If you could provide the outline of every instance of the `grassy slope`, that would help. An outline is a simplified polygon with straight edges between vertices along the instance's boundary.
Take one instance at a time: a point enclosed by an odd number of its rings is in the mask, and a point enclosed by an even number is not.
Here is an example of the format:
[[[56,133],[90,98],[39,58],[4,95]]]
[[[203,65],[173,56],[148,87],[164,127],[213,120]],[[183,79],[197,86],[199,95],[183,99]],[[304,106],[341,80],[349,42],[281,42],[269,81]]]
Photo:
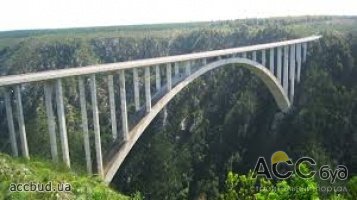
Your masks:
[[[77,175],[60,165],[55,165],[47,161],[37,160],[26,161],[18,158],[14,159],[7,155],[0,154],[0,199],[109,199],[124,200],[129,198],[116,192],[108,187],[96,177]],[[54,186],[58,183],[69,183],[71,186],[71,192],[10,192],[9,189],[10,183],[28,183],[32,182],[41,183],[48,183],[50,180]]]

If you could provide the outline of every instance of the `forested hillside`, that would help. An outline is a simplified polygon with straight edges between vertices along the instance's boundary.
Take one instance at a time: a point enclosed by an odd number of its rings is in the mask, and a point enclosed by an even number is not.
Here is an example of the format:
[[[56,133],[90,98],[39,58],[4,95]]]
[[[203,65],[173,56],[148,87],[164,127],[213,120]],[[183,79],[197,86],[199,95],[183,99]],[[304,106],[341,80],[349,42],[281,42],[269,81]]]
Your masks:
[[[322,192],[317,190],[318,186],[333,185],[328,182],[317,179],[300,181],[295,178],[286,182],[275,180],[267,185],[281,185],[286,188],[305,184],[313,191],[305,194],[295,193],[277,194],[283,199],[345,199],[357,199],[357,178],[352,178],[357,172],[357,17],[300,17],[292,18],[256,19],[184,24],[53,30],[6,32],[0,33],[0,74],[5,75],[82,66],[97,63],[107,63],[241,46],[301,37],[314,34],[320,34],[324,37],[309,50],[313,52],[302,68],[301,83],[296,85],[296,93],[292,109],[286,114],[279,111],[272,96],[262,82],[247,70],[232,66],[213,71],[195,81],[169,103],[167,120],[162,114],[154,120],[134,147],[117,174],[111,186],[121,192],[129,195],[138,191],[147,199],[238,199],[277,199],[275,195],[254,190],[254,186],[260,181],[250,177],[259,156],[269,158],[276,150],[284,150],[294,161],[302,156],[309,156],[315,159],[319,166],[328,164],[334,168],[338,165],[345,165],[349,171],[349,179],[335,183],[342,187],[346,187],[348,191]],[[23,86],[23,101],[30,154],[50,159],[50,151],[49,140],[43,96],[43,89],[41,83]],[[66,114],[71,160],[75,170],[80,171],[85,168],[84,153],[82,142],[78,90],[75,79],[67,79],[64,83],[65,90]],[[98,92],[103,152],[107,151],[111,141],[107,84],[105,76],[98,76]],[[11,154],[6,120],[0,122],[0,151]],[[134,109],[133,100],[132,82],[127,82],[129,119],[133,118]],[[0,119],[6,119],[3,99],[0,95]]]

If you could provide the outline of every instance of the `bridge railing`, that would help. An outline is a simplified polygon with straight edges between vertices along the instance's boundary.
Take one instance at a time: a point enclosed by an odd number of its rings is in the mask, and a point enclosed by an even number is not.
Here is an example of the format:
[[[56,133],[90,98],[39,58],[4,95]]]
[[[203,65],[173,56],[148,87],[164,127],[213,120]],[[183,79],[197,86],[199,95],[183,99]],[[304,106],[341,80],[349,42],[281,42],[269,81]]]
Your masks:
[[[151,104],[154,103],[176,84],[183,80],[196,70],[210,62],[227,58],[240,56],[260,63],[264,66],[269,66],[271,73],[275,75],[288,94],[288,80],[293,85],[295,80],[300,81],[301,62],[306,60],[307,43],[318,39],[322,36],[312,36],[304,38],[285,41],[234,48],[181,55],[146,59],[125,62],[95,65],[75,68],[54,70],[17,75],[0,76],[0,84],[6,110],[6,119],[13,156],[19,156],[17,139],[20,138],[20,145],[21,153],[24,157],[29,158],[29,152],[22,101],[22,85],[37,82],[43,86],[48,129],[51,149],[51,155],[54,162],[58,162],[59,154],[57,144],[56,123],[59,130],[60,146],[63,162],[70,168],[70,160],[62,80],[71,77],[77,77],[81,114],[83,141],[88,172],[92,174],[92,158],[90,150],[89,131],[86,92],[86,82],[83,77],[89,77],[90,102],[94,135],[97,173],[103,176],[103,165],[97,93],[96,75],[101,74],[106,76],[107,81],[111,128],[113,141],[121,140],[123,142],[128,141],[130,128],[143,116],[151,110]],[[132,74],[133,92],[136,116],[131,118],[132,123],[128,123],[128,118],[125,75],[129,70]],[[119,95],[121,122],[121,131],[117,130],[118,126],[116,115],[117,111],[114,88],[114,78],[117,74],[119,78]],[[140,105],[139,76],[138,69],[144,69],[144,82],[145,104]],[[15,104],[17,129],[14,123],[13,102]],[[155,87],[151,88],[152,71],[154,71]],[[161,74],[162,67],[165,67],[165,77]],[[155,88],[155,95],[151,95],[152,88]],[[293,95],[293,86],[289,93]],[[162,79],[166,79],[163,86]],[[298,74],[295,79],[295,70]]]

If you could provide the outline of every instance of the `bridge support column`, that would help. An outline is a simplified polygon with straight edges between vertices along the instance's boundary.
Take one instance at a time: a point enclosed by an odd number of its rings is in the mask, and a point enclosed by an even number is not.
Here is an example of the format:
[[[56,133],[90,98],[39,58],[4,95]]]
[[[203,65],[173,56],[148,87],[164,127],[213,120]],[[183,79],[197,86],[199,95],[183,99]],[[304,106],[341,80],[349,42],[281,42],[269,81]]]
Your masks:
[[[266,66],[266,51],[264,48],[261,53],[262,53],[262,65],[265,66]]]
[[[179,75],[179,64],[177,61],[175,64],[174,62],[174,67],[175,77],[178,77]]]
[[[205,58],[203,60],[202,58],[202,63],[203,67],[205,65],[207,65],[207,59]]]
[[[83,136],[84,146],[86,161],[87,172],[90,174],[92,174],[92,163],[90,149],[89,137],[88,124],[87,112],[86,101],[85,90],[83,78],[79,77],[79,92],[80,100],[81,114],[82,126]]]
[[[282,49],[283,48],[279,47],[277,49],[277,77],[279,81],[280,84],[282,84]]]
[[[165,127],[167,125],[167,121],[168,115],[167,107],[166,106],[164,107],[162,112],[163,116],[162,126]]]
[[[191,73],[191,61],[187,61],[185,65],[185,72],[186,76],[189,76]]]
[[[275,49],[271,48],[269,53],[270,55],[270,60],[269,58],[270,63],[269,67],[271,72],[274,74],[274,50]]]
[[[108,75],[108,84],[109,102],[110,106],[111,120],[112,136],[114,140],[117,138],[117,128],[116,111],[115,100],[114,93],[115,95],[114,90],[113,75]]]
[[[8,90],[6,89],[4,93],[5,102],[6,112],[7,121],[9,133],[9,135],[11,143],[11,147],[13,156],[18,157],[18,151],[16,135],[14,125],[13,119],[13,115],[11,101],[10,95]]]
[[[290,47],[290,69],[289,71],[290,75],[289,79],[290,77],[290,92],[289,94],[290,102],[293,102],[294,96],[294,92],[295,76],[295,44],[292,44]]]
[[[166,66],[166,73],[167,87],[168,91],[170,91],[172,87],[172,76],[171,67],[171,63],[168,63]]]
[[[247,58],[247,52],[243,52],[242,54],[242,58]]]
[[[302,57],[304,63],[305,61],[306,63],[307,53],[307,43],[302,43],[303,53],[303,59]]]
[[[169,92],[172,88],[171,71],[171,65],[170,63],[166,65],[166,73],[167,85],[167,89]],[[166,126],[167,122],[167,109],[166,105],[163,109],[163,126]],[[186,69],[186,76],[189,76],[191,73],[191,62],[189,61],[187,61],[185,71]]]
[[[151,99],[150,82],[150,67],[146,67],[145,70],[145,89],[146,105],[146,111],[147,113],[151,111]]]
[[[125,71],[123,70],[121,70],[119,74],[120,99],[121,107],[122,126],[123,138],[124,141],[127,141],[128,137],[128,125],[127,112],[126,97],[125,80]]]
[[[156,91],[159,91],[161,87],[161,78],[160,69],[159,65],[157,65],[155,66],[156,78]]]
[[[103,165],[102,160],[101,141],[100,132],[99,115],[97,103],[96,86],[96,81],[95,76],[96,75],[92,74],[90,80],[91,99],[92,103],[93,119],[94,131],[95,141],[96,157],[97,163],[97,167],[98,173],[100,177],[103,177]]]
[[[233,54],[229,57],[231,58],[235,58],[238,57],[238,54]],[[233,63],[229,65],[232,67],[234,67],[236,65]]]
[[[252,57],[253,61],[255,61],[256,63],[257,59],[257,55],[256,51],[253,51],[252,53]]]
[[[56,82],[56,95],[57,111],[59,123],[59,128],[61,143],[63,160],[67,167],[70,167],[70,161],[69,152],[68,141],[65,116],[63,101],[62,83],[61,79],[57,79]]]
[[[296,78],[298,83],[299,82],[300,82],[301,65],[301,44],[297,44],[297,55],[296,53],[297,59],[297,78]]]
[[[284,59],[283,76],[283,88],[286,94],[288,94],[288,69],[289,71],[288,66],[289,68],[288,61],[289,63],[288,54],[288,50],[289,52],[288,46],[284,46]]]
[[[47,82],[44,86],[45,104],[47,117],[47,121],[49,133],[50,143],[51,153],[52,159],[56,164],[58,161],[58,154],[57,147],[56,134],[55,125],[56,127],[54,113],[53,114],[52,96],[53,91],[52,88],[52,84]]]
[[[25,124],[23,114],[23,110],[21,94],[20,87],[21,86],[17,85],[15,87],[16,105],[18,123],[20,136],[21,146],[22,153],[25,158],[29,159],[29,154],[27,140],[26,132],[25,128]]]
[[[133,70],[133,77],[134,93],[134,97],[135,109],[137,112],[140,108],[140,104],[139,89],[138,70],[137,67],[136,69],[135,67]]]

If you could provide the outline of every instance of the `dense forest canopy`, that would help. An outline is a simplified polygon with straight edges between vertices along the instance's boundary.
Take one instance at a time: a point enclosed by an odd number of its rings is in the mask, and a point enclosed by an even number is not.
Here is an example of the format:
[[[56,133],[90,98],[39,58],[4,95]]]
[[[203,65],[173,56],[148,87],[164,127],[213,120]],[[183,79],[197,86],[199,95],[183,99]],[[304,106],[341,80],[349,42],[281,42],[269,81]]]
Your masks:
[[[227,67],[213,71],[195,81],[169,103],[167,118],[162,114],[154,120],[135,146],[118,172],[111,186],[126,194],[131,194],[138,191],[147,199],[238,199],[277,199],[276,195],[283,199],[326,199],[356,199],[357,145],[357,17],[310,17],[254,19],[183,24],[173,24],[74,29],[0,32],[0,75],[6,75],[83,66],[98,63],[108,63],[170,55],[174,55],[255,44],[296,38],[320,33],[324,37],[311,47],[308,62],[302,66],[302,82],[296,85],[296,95],[291,110],[285,114],[279,111],[271,95],[261,81],[248,71],[238,67]],[[323,181],[317,178],[310,180],[301,180],[295,177],[287,181],[276,181],[256,180],[250,176],[259,155],[268,158],[277,150],[284,150],[294,161],[302,156],[309,156],[315,159],[319,166],[327,164],[334,168],[338,165],[346,165],[349,171],[349,179],[345,181],[337,181],[337,185],[348,188],[347,192],[336,191],[329,193],[318,191],[316,187],[330,185],[329,181]],[[30,154],[36,156],[50,159],[49,139],[44,104],[42,84],[23,85],[23,101]],[[69,78],[64,81],[67,125],[71,158],[76,172],[81,173],[85,170],[84,152],[82,143],[78,89],[75,78]],[[110,116],[108,101],[107,81],[104,75],[98,77],[98,92],[103,152],[107,151],[111,141]],[[313,189],[308,193],[267,193],[263,191],[258,191],[253,187],[258,183],[268,185],[278,185],[284,188],[307,185]],[[0,151],[10,154],[10,148],[6,120],[1,120],[0,125]],[[134,112],[132,82],[127,81],[129,118]],[[0,96],[0,119],[5,119],[4,101]],[[139,86],[143,88],[143,78]],[[127,73],[128,81],[132,74]],[[141,94],[142,103],[145,97]]]

